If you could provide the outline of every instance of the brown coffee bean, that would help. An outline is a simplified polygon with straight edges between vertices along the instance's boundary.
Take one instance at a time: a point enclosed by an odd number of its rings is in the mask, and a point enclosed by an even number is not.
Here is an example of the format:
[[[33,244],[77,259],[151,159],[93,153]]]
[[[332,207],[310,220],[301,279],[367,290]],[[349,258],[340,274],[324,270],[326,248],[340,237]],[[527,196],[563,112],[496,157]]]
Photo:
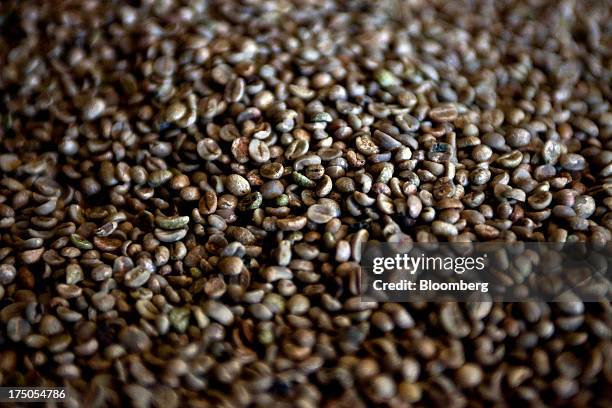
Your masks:
[[[509,146],[515,148],[522,147],[528,145],[531,139],[531,135],[529,131],[525,129],[521,128],[512,128],[507,132],[506,137],[506,141]]]
[[[152,274],[149,270],[142,266],[137,266],[126,273],[124,280],[124,284],[128,287],[133,288],[137,288],[145,284]]]
[[[429,117],[433,120],[439,122],[450,122],[454,120],[458,117],[458,113],[457,109],[453,104],[449,103],[439,104],[435,106],[431,109],[429,113]]]
[[[219,262],[218,267],[221,272],[226,275],[235,275],[239,274],[242,270],[243,266],[243,262],[239,257],[233,256],[222,258]]]
[[[472,363],[467,363],[457,370],[456,376],[456,380],[458,384],[462,387],[467,388],[475,387],[479,385],[482,381],[483,377],[482,369],[476,364]]]

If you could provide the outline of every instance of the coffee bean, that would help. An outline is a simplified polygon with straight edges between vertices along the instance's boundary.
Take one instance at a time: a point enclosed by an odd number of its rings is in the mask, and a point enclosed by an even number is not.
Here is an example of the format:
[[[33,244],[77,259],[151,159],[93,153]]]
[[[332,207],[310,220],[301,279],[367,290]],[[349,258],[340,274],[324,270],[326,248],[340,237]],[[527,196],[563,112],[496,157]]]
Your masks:
[[[218,267],[221,272],[227,275],[236,275],[242,271],[243,265],[242,261],[239,257],[233,256],[222,258],[219,262]]]
[[[155,238],[163,242],[170,243],[178,241],[182,239],[186,236],[188,230],[184,229],[164,230],[157,227],[154,231]]]
[[[396,393],[396,384],[390,376],[384,375],[378,375],[372,380],[371,387],[371,391],[375,399],[381,401],[385,401],[391,399]]]
[[[107,312],[113,309],[116,302],[114,297],[108,293],[98,292],[93,295],[91,299],[93,304],[95,308],[101,312]]]
[[[128,326],[120,331],[119,335],[119,339],[121,343],[128,351],[133,352],[141,352],[150,350],[152,343],[150,339],[144,331],[139,328],[135,326]]]
[[[572,153],[570,154],[562,154],[560,157],[559,162],[563,168],[568,170],[577,171],[584,170],[586,166],[585,158],[577,154]]]
[[[456,119],[458,115],[457,108],[453,104],[449,103],[439,104],[435,106],[431,109],[429,113],[429,117],[433,120],[439,122],[450,122]]]
[[[72,234],[70,237],[71,242],[78,248],[84,250],[93,249],[93,245],[92,243],[76,234]]]
[[[457,378],[457,383],[462,387],[469,388],[478,386],[482,382],[483,376],[482,369],[478,365],[471,363],[467,363],[457,370],[456,376]]]
[[[6,328],[6,332],[7,336],[11,341],[15,342],[19,342],[23,340],[31,331],[31,327],[29,323],[24,319],[20,317],[12,317],[7,323]]]
[[[454,236],[458,234],[457,228],[453,225],[449,223],[441,221],[434,221],[432,224],[432,232],[436,235],[445,237]]]
[[[46,336],[52,336],[56,335],[60,333],[64,330],[63,326],[59,319],[51,314],[43,316],[39,325],[40,333]]]
[[[215,140],[208,138],[200,140],[197,144],[197,153],[202,159],[210,161],[218,159],[222,153],[221,149]]]
[[[470,331],[469,326],[462,315],[461,311],[456,303],[447,303],[440,309],[440,321],[443,327],[451,336],[460,338],[468,335]]]
[[[172,173],[168,170],[156,170],[149,175],[148,180],[148,184],[152,187],[159,187],[169,181],[172,177]]]
[[[82,111],[82,116],[84,120],[91,121],[96,119],[103,113],[106,108],[106,104],[104,100],[100,98],[95,97],[87,100],[83,105],[81,109]]]
[[[3,264],[1,265],[0,266],[0,284],[4,285],[8,285],[13,282],[17,274],[17,272],[14,266],[12,265],[7,264]]]
[[[251,159],[255,162],[260,163],[264,163],[270,160],[270,151],[267,145],[262,140],[256,139],[252,139],[249,144],[248,149],[249,155]]]
[[[273,199],[279,197],[284,192],[285,188],[283,184],[278,180],[272,180],[265,183],[261,186],[261,193],[264,199]]]
[[[284,166],[280,163],[267,163],[262,165],[260,169],[260,173],[262,177],[270,179],[276,180],[280,179],[283,175],[284,171]]]
[[[190,309],[185,307],[178,308],[173,308],[170,312],[168,316],[170,324],[173,326],[176,331],[180,333],[184,333],[187,329],[189,325],[190,315]],[[153,378],[151,382],[155,381]]]
[[[137,288],[145,284],[149,279],[151,275],[150,271],[144,267],[140,266],[137,266],[126,273],[124,280],[124,284],[128,287],[133,288]]]
[[[506,154],[498,158],[496,162],[500,165],[505,168],[514,168],[518,166],[522,162],[523,158],[523,154],[518,151],[514,151],[514,152]]]
[[[73,285],[83,280],[84,276],[82,268],[77,264],[71,264],[66,267],[66,283],[69,285]]]
[[[294,171],[292,174],[294,182],[302,187],[307,188],[314,188],[316,185],[316,183],[308,178],[302,174],[298,172]]]
[[[515,148],[522,147],[528,145],[531,139],[531,135],[528,130],[521,128],[511,128],[506,135],[506,141],[509,146]]]
[[[108,252],[112,252],[118,249],[123,243],[120,239],[111,238],[107,237],[93,237],[93,243],[95,247],[102,251]]]
[[[209,301],[204,304],[203,308],[205,313],[211,318],[216,321],[225,326],[229,325],[234,321],[234,317],[230,309],[226,306],[221,303],[214,301]]]
[[[99,265],[95,267],[94,268],[91,273],[91,278],[96,281],[103,281],[111,277],[112,275],[112,269],[110,266],[106,265]]]
[[[246,196],[242,197],[238,204],[238,210],[243,211],[255,210],[261,206],[263,199],[262,193],[257,191],[247,194]]]
[[[594,213],[596,209],[596,203],[592,196],[582,195],[575,198],[575,202],[574,203],[573,208],[578,216],[585,218],[591,217]]]
[[[532,208],[538,210],[544,209],[549,206],[552,201],[552,194],[549,192],[543,191],[545,192],[540,192],[532,195],[528,197],[527,201]]]
[[[172,230],[179,229],[184,227],[188,224],[190,220],[188,216],[176,216],[172,217],[156,216],[155,218],[155,222],[160,228],[168,230]]]
[[[247,194],[251,191],[251,188],[248,181],[243,177],[237,174],[233,174],[227,177],[226,184],[226,188],[233,194],[239,197],[243,196]]]
[[[316,204],[309,207],[307,213],[308,219],[313,222],[320,224],[324,224],[328,222],[336,216],[336,211],[331,207],[326,205],[320,204]]]

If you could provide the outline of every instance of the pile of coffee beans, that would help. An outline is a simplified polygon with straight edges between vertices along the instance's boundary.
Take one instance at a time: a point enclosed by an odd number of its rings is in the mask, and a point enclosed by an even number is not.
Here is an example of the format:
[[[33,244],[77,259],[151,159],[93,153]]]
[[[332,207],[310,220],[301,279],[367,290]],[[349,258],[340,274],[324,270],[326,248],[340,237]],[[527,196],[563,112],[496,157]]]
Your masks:
[[[7,0],[0,3],[0,386],[66,386],[67,406],[246,407],[485,406],[612,405],[612,308],[609,302],[439,303],[363,303],[359,296],[359,258],[365,241],[537,241],[607,243],[612,239],[612,11],[609,0],[466,0],[346,0]]]

